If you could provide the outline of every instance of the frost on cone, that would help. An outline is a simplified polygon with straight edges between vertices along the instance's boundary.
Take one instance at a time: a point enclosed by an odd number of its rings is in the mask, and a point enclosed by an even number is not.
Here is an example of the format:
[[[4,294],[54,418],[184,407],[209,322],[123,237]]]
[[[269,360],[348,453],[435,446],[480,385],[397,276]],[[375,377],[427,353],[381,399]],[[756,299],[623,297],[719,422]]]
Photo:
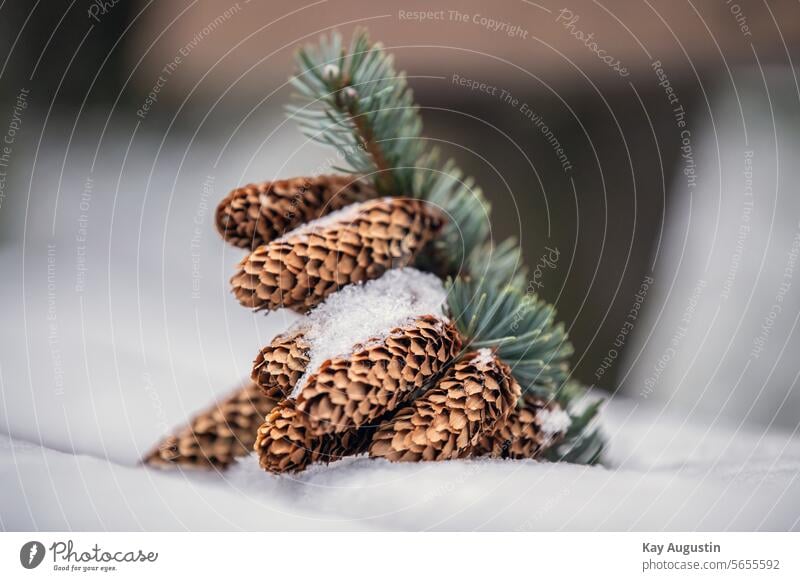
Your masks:
[[[145,463],[152,466],[164,468],[172,466],[225,469],[233,463],[237,457],[245,456],[252,451],[258,425],[262,422],[264,417],[277,403],[277,397],[265,395],[259,387],[249,381],[245,386],[233,393],[223,401],[196,416],[189,425],[183,428],[174,435],[168,437],[152,452],[144,459]]]
[[[367,428],[359,430],[354,429],[336,434],[314,435],[301,421],[293,400],[287,399],[278,404],[267,416],[265,421],[258,429],[254,448],[259,458],[260,465],[264,470],[275,473],[294,472],[302,471],[313,463],[329,463],[340,459],[345,456],[357,454],[366,451],[373,429]]]
[[[272,393],[277,389],[283,397],[289,397],[296,383],[305,371],[309,360],[309,352],[310,346],[306,340],[302,328],[276,337],[271,344],[263,348],[255,358],[251,379],[266,393]]]
[[[297,227],[353,203],[376,197],[375,189],[366,182],[346,175],[323,175],[314,177],[300,177],[252,184],[232,190],[218,205],[216,213],[216,224],[218,230],[225,240],[238,247],[253,249],[272,240]]]
[[[454,459],[462,456],[477,443],[482,434],[504,420],[513,408],[520,395],[520,387],[511,374],[510,369],[490,352],[484,350],[471,354],[452,366],[438,384],[399,412],[391,419],[379,427],[369,449],[370,456],[386,458],[391,461],[430,461]]]
[[[539,457],[549,448],[562,440],[568,427],[568,417],[557,402],[548,402],[534,396],[526,394],[505,420],[498,423],[494,430],[482,436],[470,454],[472,456],[490,456],[496,458],[505,458],[518,459]]]
[[[314,433],[346,432],[352,429],[369,425],[413,397],[414,393],[436,377],[457,354],[461,346],[460,336],[453,325],[433,315],[423,315],[406,325],[392,329],[384,339],[366,342],[347,357],[336,357],[326,361],[308,380],[297,396],[296,408],[302,422]]]
[[[260,246],[240,263],[239,270],[231,279],[234,294],[243,306],[259,310],[286,307],[303,313],[323,301],[327,296],[347,284],[377,278],[389,269],[407,266],[422,248],[433,238],[443,225],[443,217],[439,211],[419,200],[396,198],[382,198],[348,206],[340,211],[305,225],[272,242]]]

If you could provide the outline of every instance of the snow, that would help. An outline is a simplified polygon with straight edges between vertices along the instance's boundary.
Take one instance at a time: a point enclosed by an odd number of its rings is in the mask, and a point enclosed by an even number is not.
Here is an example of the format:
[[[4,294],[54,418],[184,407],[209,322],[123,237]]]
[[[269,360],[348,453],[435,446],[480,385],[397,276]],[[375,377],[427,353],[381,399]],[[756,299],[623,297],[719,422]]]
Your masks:
[[[0,435],[0,479],[3,483],[0,499],[0,530],[77,530],[81,531],[104,530],[184,530],[201,531],[224,530],[313,530],[359,528],[343,523],[320,521],[313,512],[296,507],[289,508],[285,499],[279,496],[256,499],[235,493],[213,474],[168,474],[142,468],[124,466],[88,456],[68,454],[32,445]]]
[[[471,361],[476,365],[480,366],[489,364],[494,358],[494,353],[491,349],[487,348],[483,348],[478,350],[475,357]]]
[[[5,530],[57,529],[92,530],[353,530],[702,530],[800,530],[800,441],[786,431],[759,432],[685,416],[668,416],[640,401],[612,398],[604,409],[603,426],[610,438],[609,467],[588,467],[531,461],[481,460],[398,464],[362,457],[349,459],[294,475],[274,476],[263,472],[252,455],[227,473],[165,472],[126,466],[80,454],[67,454],[0,436],[0,481],[4,482],[0,503],[0,523]]]
[[[571,424],[571,420],[569,414],[564,409],[550,409],[544,408],[537,413],[537,417],[541,423],[541,430],[548,435],[553,435],[559,433],[565,433]]]
[[[340,209],[303,224],[298,227],[287,232],[282,236],[276,239],[275,242],[281,242],[290,237],[305,236],[336,223],[342,222],[346,223],[354,219],[362,210],[366,204],[374,203],[377,200],[373,199],[367,201],[350,204]],[[391,198],[386,197],[378,200],[390,200]]]
[[[291,396],[295,397],[305,385],[309,376],[315,372],[323,362],[331,358],[350,354],[358,344],[363,346],[368,341],[381,341],[393,328],[404,325],[421,315],[431,315],[444,319],[443,309],[446,298],[446,292],[442,283],[436,276],[410,268],[390,269],[380,278],[360,284],[350,285],[333,294],[297,325],[304,330],[304,337],[310,343],[309,360],[305,374],[299,379]]]

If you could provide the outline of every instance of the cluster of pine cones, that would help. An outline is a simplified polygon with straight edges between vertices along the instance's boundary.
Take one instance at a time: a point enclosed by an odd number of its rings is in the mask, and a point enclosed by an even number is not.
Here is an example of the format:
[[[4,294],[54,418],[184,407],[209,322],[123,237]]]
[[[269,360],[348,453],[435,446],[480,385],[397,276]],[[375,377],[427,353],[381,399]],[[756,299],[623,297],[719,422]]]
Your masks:
[[[430,461],[469,457],[536,458],[563,438],[568,425],[557,419],[567,414],[555,403],[522,393],[509,368],[488,349],[470,350],[469,341],[440,313],[424,313],[308,370],[311,349],[301,325],[275,338],[255,359],[251,380],[227,398],[204,412],[147,456],[145,462],[154,466],[191,466],[222,469],[255,450],[263,469],[276,473],[299,471],[314,463],[328,463],[349,455],[365,453],[393,461]],[[447,219],[436,208],[418,199],[379,196],[368,182],[349,176],[325,175],[253,184],[234,190],[218,205],[216,226],[227,242],[249,251],[231,280],[235,297],[246,307],[258,310],[289,308],[304,314],[347,285],[378,279],[389,270],[410,266],[435,238]]]

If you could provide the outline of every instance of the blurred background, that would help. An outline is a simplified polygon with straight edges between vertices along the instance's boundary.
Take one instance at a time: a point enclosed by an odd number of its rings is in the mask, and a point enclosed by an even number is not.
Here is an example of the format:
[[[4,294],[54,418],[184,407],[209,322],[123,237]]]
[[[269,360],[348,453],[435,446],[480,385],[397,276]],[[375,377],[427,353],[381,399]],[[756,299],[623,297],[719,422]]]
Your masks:
[[[213,227],[214,205],[233,187],[251,182],[324,171],[337,162],[330,152],[307,142],[284,114],[294,49],[325,32],[364,25],[395,54],[400,68],[407,70],[430,135],[476,177],[493,204],[495,236],[518,236],[531,269],[529,288],[555,303],[576,348],[576,377],[597,388],[682,414],[794,430],[800,417],[798,349],[800,218],[798,155],[800,151],[800,93],[796,66],[800,53],[800,6],[795,2],[641,0],[572,1],[426,2],[185,0],[159,1],[10,0],[0,4],[0,133],[0,249],[3,314],[0,378],[5,402],[2,430],[62,449],[78,449],[131,462],[163,432],[247,375],[252,355],[293,316],[247,314],[228,294],[227,281],[240,252],[224,247]]]

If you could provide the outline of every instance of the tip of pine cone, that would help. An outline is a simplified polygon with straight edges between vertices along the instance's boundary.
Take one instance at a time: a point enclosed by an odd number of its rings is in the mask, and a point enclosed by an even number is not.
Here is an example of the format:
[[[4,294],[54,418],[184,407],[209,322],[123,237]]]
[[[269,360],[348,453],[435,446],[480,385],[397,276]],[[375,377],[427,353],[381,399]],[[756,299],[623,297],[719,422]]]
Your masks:
[[[140,464],[157,467],[163,467],[169,464],[179,457],[178,445],[177,440],[174,436],[170,436],[161,443],[142,458]]]

